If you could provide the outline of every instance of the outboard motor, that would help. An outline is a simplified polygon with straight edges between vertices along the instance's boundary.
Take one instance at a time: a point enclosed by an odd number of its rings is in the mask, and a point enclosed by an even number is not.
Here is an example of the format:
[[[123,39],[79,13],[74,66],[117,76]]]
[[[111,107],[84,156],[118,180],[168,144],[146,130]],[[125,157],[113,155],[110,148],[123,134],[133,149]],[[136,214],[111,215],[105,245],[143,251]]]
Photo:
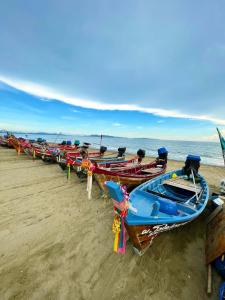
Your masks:
[[[75,140],[74,144],[75,146],[79,146],[80,145],[80,141],[79,140]]]
[[[64,141],[66,140],[62,141],[61,145],[66,145],[66,141]]]
[[[166,148],[164,147],[162,147],[158,149],[158,157],[157,159],[158,163],[162,162],[167,163],[168,152]]]
[[[138,159],[138,163],[141,163],[143,159],[145,156],[145,150],[141,149],[140,148],[137,152]]]
[[[37,141],[33,139],[29,139],[28,142],[31,143],[35,143]]]
[[[101,146],[100,149],[100,154],[101,156],[105,154],[104,153],[107,151],[107,147],[103,146]]]
[[[189,179],[190,177],[191,173],[192,175],[192,170],[195,177],[197,177],[201,159],[200,156],[194,155],[188,155],[185,162],[185,167],[184,165],[183,170],[184,174],[188,176]]]
[[[45,143],[47,141],[45,139],[41,138],[37,138],[37,143]]]
[[[122,147],[118,148],[118,153],[117,157],[124,157],[125,151],[126,153],[126,147]]]
[[[71,146],[72,142],[71,144],[71,141],[67,141],[66,144],[66,145]]]
[[[83,149],[88,149],[91,144],[86,142],[84,142],[82,146]]]

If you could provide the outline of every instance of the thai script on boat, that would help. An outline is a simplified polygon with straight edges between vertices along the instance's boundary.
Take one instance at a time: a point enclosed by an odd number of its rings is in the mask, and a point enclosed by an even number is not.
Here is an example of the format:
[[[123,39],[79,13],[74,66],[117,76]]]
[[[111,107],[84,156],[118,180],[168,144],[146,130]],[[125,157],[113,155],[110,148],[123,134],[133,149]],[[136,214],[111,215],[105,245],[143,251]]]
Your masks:
[[[141,233],[141,235],[148,235],[149,237],[165,231],[170,230],[174,228],[180,227],[181,226],[187,223],[188,222],[184,222],[182,223],[169,225],[167,224],[156,225],[154,226],[150,229],[144,229]]]

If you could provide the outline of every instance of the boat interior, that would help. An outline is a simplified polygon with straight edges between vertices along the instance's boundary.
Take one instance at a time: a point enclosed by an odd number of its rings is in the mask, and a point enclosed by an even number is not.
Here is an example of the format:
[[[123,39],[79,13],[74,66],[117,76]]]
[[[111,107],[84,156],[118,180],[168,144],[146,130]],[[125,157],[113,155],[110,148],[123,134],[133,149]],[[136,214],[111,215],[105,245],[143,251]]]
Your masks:
[[[153,175],[159,173],[160,173],[165,169],[165,165],[162,164],[158,165],[156,161],[154,162],[153,162],[145,164],[137,164],[130,167],[123,168],[118,170],[117,173],[117,174],[124,175],[134,175],[135,173],[135,176],[146,176]],[[116,170],[111,170],[114,171]]]
[[[205,206],[207,199],[206,195],[208,191],[206,184],[202,179],[199,183],[194,184],[192,179],[189,179],[184,176],[179,176],[175,178],[169,178],[167,173],[161,180],[157,179],[152,181],[151,183],[143,184],[141,188],[134,191],[130,196],[130,211],[129,215],[138,218],[143,222],[142,218],[159,219],[173,219],[177,221],[179,219],[187,219],[192,217],[200,211]]]

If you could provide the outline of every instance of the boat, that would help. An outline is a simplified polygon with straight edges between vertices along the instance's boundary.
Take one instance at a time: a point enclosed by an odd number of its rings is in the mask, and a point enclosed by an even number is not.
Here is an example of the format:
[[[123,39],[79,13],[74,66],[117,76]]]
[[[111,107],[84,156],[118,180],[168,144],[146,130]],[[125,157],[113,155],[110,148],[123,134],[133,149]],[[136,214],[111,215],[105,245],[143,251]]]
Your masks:
[[[71,142],[72,141],[64,141],[60,144],[55,145],[47,147],[48,148],[43,149],[41,159],[45,162],[53,162],[51,163],[59,162],[59,158],[61,154],[61,157],[63,152],[63,155],[68,152],[77,152],[77,151],[79,148],[79,143],[80,143],[77,139],[74,144],[73,146]]]
[[[5,136],[0,136],[0,146],[7,147],[9,147],[8,138],[10,137],[7,135],[3,135]],[[10,147],[13,148],[13,146]]]
[[[80,166],[82,159],[81,152],[80,150],[78,151],[60,151],[60,153],[58,157],[58,163],[60,167],[64,170],[66,169],[69,164],[73,170],[76,170],[77,167]],[[94,152],[90,152],[88,153],[88,157],[92,158],[101,156],[101,153],[98,151]]]
[[[24,153],[33,158],[34,159],[38,158],[41,159],[44,151],[47,149],[48,145],[49,144],[45,141],[47,140],[43,140],[40,138],[36,140],[29,140],[27,141],[29,142],[24,145],[22,145]]]
[[[225,282],[224,282],[220,285],[219,292],[219,300],[225,300]]]
[[[118,148],[118,153],[116,156],[111,154],[109,155],[105,155],[106,150],[107,152],[107,147],[103,146],[100,147],[99,151],[93,152],[89,152],[87,147],[86,146],[82,146],[79,152],[72,152],[64,153],[64,156],[60,155],[59,162],[59,164],[64,171],[68,165],[73,170],[77,171],[78,168],[79,172],[87,171],[84,169],[81,171],[81,167],[84,161],[88,160],[89,161],[93,163],[102,163],[109,162],[107,163],[116,162],[114,163],[119,162],[124,160],[125,159],[125,155],[126,148]]]
[[[163,232],[182,226],[195,219],[203,212],[207,204],[209,196],[209,190],[207,182],[198,172],[200,165],[200,156],[188,155],[185,164],[184,168],[169,172],[151,180],[139,186],[128,195],[124,187],[119,185],[112,181],[104,182],[107,188],[110,196],[113,200],[115,214],[114,227],[114,231],[116,235],[114,247],[114,251],[124,253],[124,245],[126,242],[125,233],[125,229],[137,254],[142,255],[152,243],[154,238]]]
[[[8,137],[8,144],[14,148],[17,152],[18,154],[23,153],[24,153],[24,151],[22,145],[22,144],[26,143],[26,140],[24,138],[20,137],[18,138],[13,135],[12,135]]]
[[[153,161],[146,163],[141,163],[143,156],[139,157],[138,163],[129,164],[126,166],[120,166],[118,167],[111,165],[105,167],[100,165],[97,165],[94,170],[94,176],[100,188],[104,191],[106,190],[104,185],[105,181],[110,181],[120,182],[120,184],[126,185],[129,191],[136,186],[141,184],[155,177],[165,173],[167,166],[167,159],[168,153],[167,148],[163,147],[158,149],[158,157]],[[144,151],[140,149],[137,153],[137,156],[140,150]]]

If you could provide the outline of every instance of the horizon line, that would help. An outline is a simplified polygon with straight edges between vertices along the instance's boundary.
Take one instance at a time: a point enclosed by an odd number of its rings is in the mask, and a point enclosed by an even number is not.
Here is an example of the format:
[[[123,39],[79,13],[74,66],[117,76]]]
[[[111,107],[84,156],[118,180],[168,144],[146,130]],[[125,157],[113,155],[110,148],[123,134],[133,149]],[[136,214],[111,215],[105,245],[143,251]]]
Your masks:
[[[140,137],[132,137],[116,136],[104,134],[87,134],[71,133],[67,133],[59,132],[61,133],[53,132],[48,132],[36,131],[32,131],[14,130],[0,129],[0,133],[3,133],[10,132],[14,134],[35,134],[52,135],[56,135],[61,136],[59,135],[66,136],[78,136],[95,137],[93,136],[101,137],[101,135],[104,137],[131,139],[143,139],[167,141],[189,142],[210,143],[219,143],[219,139],[218,141],[212,141],[214,140],[209,141],[205,140],[200,141],[198,140],[192,140],[174,139],[162,139],[158,138]]]

